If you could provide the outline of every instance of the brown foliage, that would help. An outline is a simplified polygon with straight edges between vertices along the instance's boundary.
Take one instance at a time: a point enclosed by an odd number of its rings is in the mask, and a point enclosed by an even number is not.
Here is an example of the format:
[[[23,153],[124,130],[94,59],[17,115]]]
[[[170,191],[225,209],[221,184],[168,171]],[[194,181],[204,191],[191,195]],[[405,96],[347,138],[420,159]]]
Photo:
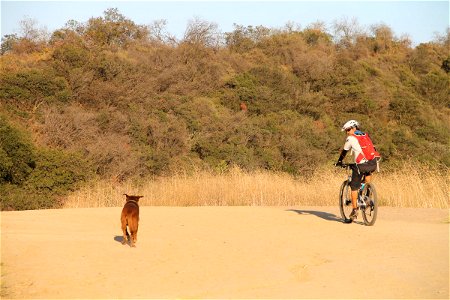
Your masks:
[[[401,149],[409,149],[408,155],[417,155],[420,159],[446,162],[449,158],[438,150],[448,146],[448,124],[443,116],[448,110],[448,87],[449,75],[445,68],[448,57],[448,38],[412,48],[407,38],[398,38],[387,25],[374,25],[370,33],[363,32],[355,21],[336,21],[334,36],[319,22],[302,30],[289,27],[282,29],[235,25],[234,30],[223,35],[216,24],[196,18],[189,22],[183,39],[177,42],[166,30],[164,20],[156,21],[148,27],[136,24],[112,8],[101,17],[91,19],[85,24],[70,22],[63,28],[54,32],[49,41],[28,39],[40,47],[26,45],[28,37],[10,37],[7,47],[14,45],[2,57],[1,110],[7,114],[27,119],[37,144],[66,151],[76,151],[86,156],[95,172],[102,177],[124,179],[136,175],[161,174],[180,167],[205,167],[221,171],[235,164],[247,169],[260,168],[286,171],[295,174],[309,172],[319,164],[327,163],[340,147],[339,124],[350,118],[359,119],[374,137],[378,137],[386,159],[402,159]],[[422,149],[435,149],[432,158],[423,154]]]

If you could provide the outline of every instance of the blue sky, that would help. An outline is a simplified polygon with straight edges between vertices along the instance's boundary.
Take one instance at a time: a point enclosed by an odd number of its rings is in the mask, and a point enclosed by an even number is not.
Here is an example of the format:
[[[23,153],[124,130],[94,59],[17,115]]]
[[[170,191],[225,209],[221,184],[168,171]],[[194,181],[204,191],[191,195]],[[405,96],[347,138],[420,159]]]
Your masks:
[[[371,25],[383,23],[389,26],[397,36],[408,34],[411,38],[414,45],[430,41],[435,37],[435,33],[444,34],[449,24],[449,1],[443,1],[266,1],[163,1],[23,1],[1,0],[1,36],[19,31],[19,21],[26,17],[34,19],[38,22],[38,27],[44,27],[51,32],[64,26],[67,21],[72,19],[81,22],[86,22],[89,18],[101,16],[107,8],[117,7],[121,13],[138,24],[145,25],[151,24],[155,20],[164,19],[168,21],[167,30],[181,39],[188,21],[196,17],[218,24],[220,29],[224,32],[232,31],[234,23],[245,26],[252,25],[262,25],[268,27],[282,27],[288,22],[293,22],[304,28],[313,22],[320,21],[331,27],[332,21],[344,18],[356,18],[361,25],[367,28]]]

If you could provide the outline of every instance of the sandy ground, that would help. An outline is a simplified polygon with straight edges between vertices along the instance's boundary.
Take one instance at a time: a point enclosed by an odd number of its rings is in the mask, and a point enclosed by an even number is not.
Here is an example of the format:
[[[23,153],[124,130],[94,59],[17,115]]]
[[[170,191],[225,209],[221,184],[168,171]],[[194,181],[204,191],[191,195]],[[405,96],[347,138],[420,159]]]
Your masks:
[[[10,212],[1,212],[1,298],[269,298],[449,298],[449,210],[380,208],[378,221],[372,228],[359,224],[344,224],[339,221],[337,207],[142,207],[137,249],[121,244],[120,216],[121,208],[76,209]]]

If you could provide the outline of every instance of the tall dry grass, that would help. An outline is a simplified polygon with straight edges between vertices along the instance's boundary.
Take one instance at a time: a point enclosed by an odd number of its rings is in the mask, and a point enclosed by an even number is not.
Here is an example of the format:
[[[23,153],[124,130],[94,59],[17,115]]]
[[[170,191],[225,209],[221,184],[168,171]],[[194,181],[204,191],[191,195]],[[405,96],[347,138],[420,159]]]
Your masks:
[[[238,168],[233,168],[227,173],[218,175],[203,171],[198,171],[193,174],[178,174],[168,177],[159,177],[138,185],[130,182],[120,184],[103,181],[94,183],[69,195],[63,207],[69,208],[86,207],[100,207],[121,206],[124,202],[124,193],[144,195],[139,204],[150,206],[323,206],[337,205],[339,189],[341,184],[347,176],[347,171],[329,168],[323,168],[316,171],[314,175],[308,178],[295,178],[287,174],[263,171],[245,172]],[[392,171],[383,171],[374,175],[373,181],[377,189],[380,206],[405,207],[442,208],[449,208],[449,171],[437,171],[431,168],[422,167],[418,169],[411,165]]]

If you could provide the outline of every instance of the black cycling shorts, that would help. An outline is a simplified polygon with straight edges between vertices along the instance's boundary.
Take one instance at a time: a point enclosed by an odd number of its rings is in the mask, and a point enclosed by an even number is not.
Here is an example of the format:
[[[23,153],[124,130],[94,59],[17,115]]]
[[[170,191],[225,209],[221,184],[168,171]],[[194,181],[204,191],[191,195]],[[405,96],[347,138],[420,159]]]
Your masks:
[[[365,176],[369,175],[377,169],[377,159],[374,159],[370,161],[362,164],[358,164],[352,165],[352,175],[350,185],[352,191],[358,190],[359,189],[361,185],[362,177]]]

